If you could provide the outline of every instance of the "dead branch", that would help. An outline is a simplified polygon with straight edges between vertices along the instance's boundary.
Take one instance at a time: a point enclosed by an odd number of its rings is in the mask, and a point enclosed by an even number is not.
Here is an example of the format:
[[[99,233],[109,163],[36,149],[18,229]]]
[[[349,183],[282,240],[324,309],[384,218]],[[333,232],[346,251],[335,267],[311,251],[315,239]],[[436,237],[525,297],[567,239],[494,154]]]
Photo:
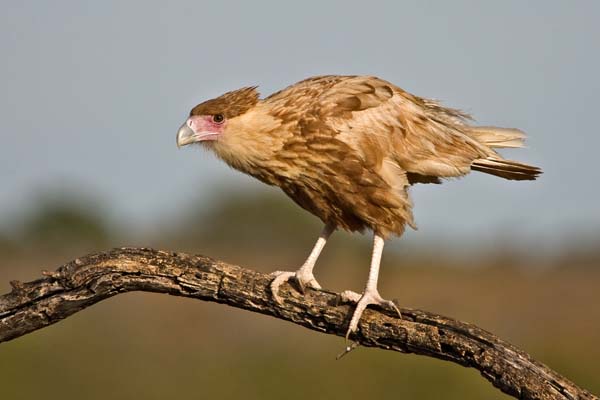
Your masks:
[[[285,302],[281,306],[273,301],[269,288],[271,276],[204,257],[146,249],[122,248],[103,253],[88,255],[61,266],[56,272],[44,273],[45,277],[28,283],[12,282],[13,291],[0,297],[0,342],[8,341],[57,322],[91,305],[120,293],[135,291],[164,293],[220,303],[273,316],[320,332],[344,336],[351,309],[346,305],[338,305],[338,295],[330,292],[308,290],[304,296],[286,284],[279,293]],[[475,368],[496,387],[508,394],[521,399],[598,399],[595,396],[533,359],[529,355],[476,326],[420,310],[402,309],[403,319],[375,310],[367,310],[361,320],[359,332],[354,339],[360,345],[429,356]]]

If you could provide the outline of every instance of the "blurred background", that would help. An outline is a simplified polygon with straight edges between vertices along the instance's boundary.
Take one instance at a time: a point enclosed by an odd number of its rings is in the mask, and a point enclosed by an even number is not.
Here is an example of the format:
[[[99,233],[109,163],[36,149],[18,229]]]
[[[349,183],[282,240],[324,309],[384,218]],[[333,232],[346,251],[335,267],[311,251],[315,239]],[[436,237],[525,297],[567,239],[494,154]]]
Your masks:
[[[198,147],[177,151],[174,134],[194,104],[241,86],[258,85],[264,96],[296,81],[317,74],[376,74],[418,95],[435,98],[472,113],[480,124],[523,128],[529,135],[528,148],[505,153],[511,158],[541,166],[545,173],[537,182],[511,182],[477,174],[439,186],[420,185],[412,190],[418,229],[388,243],[383,259],[381,291],[384,297],[397,298],[403,306],[428,310],[477,324],[521,348],[590,391],[600,394],[600,220],[597,152],[600,142],[596,121],[600,87],[600,2],[516,1],[294,2],[207,2],[197,1],[63,1],[59,2],[1,1],[0,26],[0,290],[7,293],[10,279],[29,281],[80,255],[117,246],[147,246],[202,254],[263,271],[297,268],[303,262],[321,227],[316,219],[294,205],[280,192],[232,170]],[[226,399],[315,398],[506,398],[474,371],[428,358],[361,348],[339,362],[334,358],[343,348],[343,339],[316,333],[275,319],[214,304],[153,294],[131,293],[107,300],[58,324],[0,346],[0,386],[5,399],[113,399],[209,396]],[[315,272],[321,284],[332,290],[363,289],[370,256],[370,237],[338,232],[326,248]]]

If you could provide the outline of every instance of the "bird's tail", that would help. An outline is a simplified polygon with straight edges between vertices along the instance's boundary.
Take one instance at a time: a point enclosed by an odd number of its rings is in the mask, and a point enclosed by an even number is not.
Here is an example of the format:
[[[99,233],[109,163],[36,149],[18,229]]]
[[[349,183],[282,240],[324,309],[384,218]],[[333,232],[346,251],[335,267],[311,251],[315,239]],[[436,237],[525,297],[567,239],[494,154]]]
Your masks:
[[[471,165],[471,169],[511,180],[535,180],[542,172],[540,168],[515,161],[503,159],[499,157],[490,157],[483,159],[476,159]]]
[[[478,171],[511,180],[534,180],[543,172],[540,168],[515,161],[503,159],[498,153],[484,158],[474,160],[471,166],[472,170]],[[469,135],[479,142],[491,148],[518,148],[523,146],[525,137],[523,132],[517,129],[490,127],[471,127],[468,132]]]

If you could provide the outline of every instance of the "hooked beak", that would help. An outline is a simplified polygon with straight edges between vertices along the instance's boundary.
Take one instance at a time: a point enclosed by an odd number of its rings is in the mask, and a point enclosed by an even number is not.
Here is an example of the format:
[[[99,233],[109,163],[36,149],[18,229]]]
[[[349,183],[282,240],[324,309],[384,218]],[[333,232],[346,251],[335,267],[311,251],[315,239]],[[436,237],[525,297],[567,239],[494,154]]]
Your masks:
[[[179,129],[177,133],[176,138],[177,147],[179,148],[186,145],[193,143],[197,141],[196,136],[194,132],[188,125],[187,120]]]
[[[219,133],[209,131],[205,131],[195,132],[190,126],[190,119],[188,119],[179,129],[176,136],[176,141],[178,148],[194,143],[206,141],[212,141],[217,140],[220,135]]]

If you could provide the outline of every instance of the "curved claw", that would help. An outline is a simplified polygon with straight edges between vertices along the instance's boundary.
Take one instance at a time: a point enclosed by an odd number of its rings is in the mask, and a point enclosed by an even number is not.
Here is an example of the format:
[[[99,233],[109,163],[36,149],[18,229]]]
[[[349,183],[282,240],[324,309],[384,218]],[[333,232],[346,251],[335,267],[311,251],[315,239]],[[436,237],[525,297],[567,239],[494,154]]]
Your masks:
[[[295,277],[295,272],[277,271],[272,274],[276,277],[270,282],[270,287],[273,298],[279,305],[283,305],[283,301],[279,295],[279,287],[284,283]]]
[[[395,303],[389,300],[383,299],[376,290],[367,290],[361,295],[351,291],[346,291],[342,292],[341,297],[343,301],[356,303],[356,307],[353,313],[345,338],[347,343],[349,339],[350,334],[356,332],[358,329],[358,324],[363,313],[368,305],[377,305],[389,310],[397,312],[400,319],[402,318],[401,312]]]
[[[307,287],[317,290],[321,289],[321,285],[317,282],[312,273],[308,274],[304,274],[299,271],[294,272],[284,271],[276,271],[271,274],[274,278],[270,285],[271,292],[275,301],[279,304],[283,304],[283,300],[279,295],[279,287],[284,283],[293,280],[298,286],[299,291],[304,295]]]

